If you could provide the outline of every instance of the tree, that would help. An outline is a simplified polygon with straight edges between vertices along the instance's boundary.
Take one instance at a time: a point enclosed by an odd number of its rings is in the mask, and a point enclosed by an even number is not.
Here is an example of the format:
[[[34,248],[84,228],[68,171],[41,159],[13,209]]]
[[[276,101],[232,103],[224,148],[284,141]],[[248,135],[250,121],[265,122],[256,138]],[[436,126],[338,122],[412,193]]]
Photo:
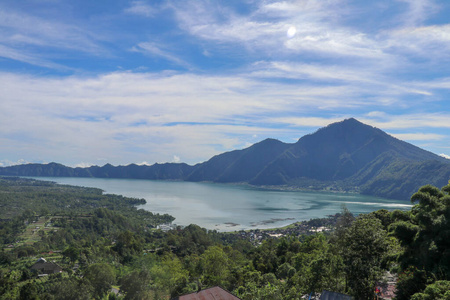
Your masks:
[[[273,273],[267,273],[263,275],[258,271],[250,271],[245,274],[244,285],[237,288],[233,291],[240,299],[247,300],[274,300],[283,299],[282,288],[281,284],[277,280]]]
[[[257,248],[253,256],[253,260],[252,262],[256,270],[260,271],[263,273],[275,273],[278,267],[279,262],[279,258],[277,255],[277,247],[275,239],[269,239],[264,241],[263,241],[262,245]]]
[[[226,286],[226,280],[229,274],[229,262],[228,257],[221,247],[217,246],[210,246],[200,257],[200,261],[202,273],[202,281],[206,284],[211,286],[213,285],[217,285]]]
[[[125,300],[143,300],[150,299],[150,293],[149,295],[150,287],[150,283],[151,279],[150,274],[146,269],[139,271],[136,270],[125,276],[120,280],[120,289],[121,293],[125,294]]]
[[[425,289],[423,293],[417,293],[412,296],[411,300],[432,300],[436,299],[445,300],[450,300],[450,281],[436,281],[435,283],[428,285]]]
[[[73,245],[71,246],[62,252],[64,258],[68,258],[72,263],[75,263],[80,257],[80,249],[79,249]]]
[[[408,218],[401,216],[390,225],[390,229],[400,241],[405,249],[399,258],[401,275],[399,282],[397,296],[398,300],[410,299],[412,295],[418,293],[424,289],[427,283],[439,280],[450,280],[450,184],[440,189],[430,185],[423,186],[411,197],[411,201],[414,205]]]
[[[112,248],[123,258],[124,263],[131,261],[133,256],[134,255],[141,252],[143,249],[142,237],[141,239],[137,234],[130,231],[123,231],[118,234],[116,245]]]
[[[55,300],[87,300],[92,299],[92,286],[84,280],[80,280],[73,277],[69,277],[52,282],[48,289],[48,293],[53,296]]]
[[[336,223],[333,233],[330,238],[330,243],[332,244],[336,244],[340,245],[340,241],[343,239],[345,234],[355,219],[354,215],[352,214],[345,204],[344,203],[341,207],[341,211],[337,220]]]
[[[153,288],[156,292],[160,292],[164,294],[169,294],[172,296],[176,296],[185,286],[187,282],[188,278],[188,272],[184,269],[183,265],[179,259],[175,255],[171,254],[166,254],[162,259],[160,264],[155,265],[150,271],[151,277],[153,284]]]
[[[288,283],[289,287],[295,287],[300,292],[304,294],[308,294],[312,292],[320,292],[324,289],[330,289],[334,291],[341,291],[343,288],[342,280],[339,279],[343,277],[343,266],[342,259],[339,254],[333,253],[329,243],[325,235],[321,233],[307,237],[300,246],[298,253],[292,257],[291,262],[296,271],[292,278],[288,279]]]
[[[19,299],[22,300],[39,300],[38,291],[38,289],[35,283],[31,282],[29,282],[27,283],[21,287],[20,292]]]
[[[103,263],[95,263],[97,264],[90,265],[86,271],[85,277],[94,288],[94,297],[97,299],[101,299],[111,288],[115,281],[115,274],[113,269],[110,265]]]
[[[424,289],[426,285],[426,273],[424,270],[420,270],[413,266],[412,266],[402,271],[399,275],[396,287],[397,286],[396,299],[401,300],[410,300],[412,295],[418,293]]]
[[[339,234],[345,232],[351,225],[355,219],[354,215],[352,214],[345,204],[344,203],[341,207],[341,212],[339,217],[336,223],[336,227],[335,232],[339,237]]]
[[[343,250],[342,255],[344,259],[347,286],[347,290],[357,299],[366,300],[373,299],[373,291],[377,281],[380,279],[383,273],[382,266],[383,260],[386,256],[388,252],[387,232],[383,228],[381,221],[373,216],[363,215],[357,218],[348,229],[345,234],[342,243]]]

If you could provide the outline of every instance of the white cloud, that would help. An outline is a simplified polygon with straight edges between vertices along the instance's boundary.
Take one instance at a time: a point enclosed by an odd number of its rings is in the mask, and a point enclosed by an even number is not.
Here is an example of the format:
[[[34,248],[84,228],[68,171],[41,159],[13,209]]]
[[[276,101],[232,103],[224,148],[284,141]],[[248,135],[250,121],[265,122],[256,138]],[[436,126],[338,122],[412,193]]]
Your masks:
[[[419,82],[413,83],[417,86],[418,86],[431,89],[450,89],[450,77],[446,77],[444,78],[440,78],[436,80],[433,80],[425,82]]]
[[[180,163],[181,161],[180,157],[176,155],[174,155],[172,161],[172,162],[176,163]]]
[[[264,57],[275,61],[281,58],[296,62],[304,60],[298,55],[310,55],[335,62],[332,67],[341,66],[342,68],[353,65],[368,74],[385,74],[392,71],[410,69],[414,72],[416,65],[415,59],[417,55],[428,60],[433,60],[437,63],[444,57],[450,57],[450,38],[448,24],[438,25],[422,25],[425,21],[440,8],[431,0],[400,0],[406,3],[405,15],[391,15],[393,24],[402,18],[401,25],[377,32],[364,32],[360,26],[350,26],[346,21],[354,8],[357,15],[357,7],[352,7],[345,1],[272,1],[255,3],[256,8],[247,14],[240,14],[223,5],[219,6],[206,1],[197,1],[193,3],[178,3],[172,7],[179,23],[179,27],[198,39],[208,41],[210,46],[227,50],[227,55],[241,56],[243,51],[256,59]],[[289,28],[296,28],[295,36],[289,38],[285,35]],[[412,93],[420,93],[431,95],[428,91],[410,89]],[[382,21],[389,23],[388,19]]]
[[[387,113],[382,111],[373,111],[371,112],[370,112],[366,114],[368,117],[375,118],[385,118],[387,117]]]
[[[431,0],[397,0],[405,3],[408,5],[408,9],[404,11],[404,15],[397,17],[402,20],[403,25],[407,27],[420,25],[422,23],[431,15],[436,12],[439,8],[435,2]]]
[[[208,2],[204,1],[197,1],[194,3],[187,3],[180,5],[172,6],[180,23],[180,28],[188,31],[193,35],[206,39],[224,42],[250,42],[266,44],[272,41],[262,38],[270,36],[275,39],[278,35],[277,42],[281,41],[285,38],[286,30],[290,27],[285,24],[257,20],[251,16],[241,16],[226,7],[219,7]]]
[[[450,24],[444,24],[442,25],[435,25],[416,27],[409,27],[391,31],[386,39],[386,43],[388,46],[388,50],[399,54],[406,58],[411,54],[413,59],[416,56],[420,57],[438,64],[442,64],[442,60],[446,60],[450,58]]]
[[[251,51],[263,51],[267,53],[277,52],[282,55],[291,52],[301,52],[305,51],[330,55],[372,58],[378,59],[390,57],[384,53],[380,44],[362,32],[349,28],[337,23],[335,15],[339,15],[343,10],[339,9],[343,1],[305,1],[261,2],[260,6],[249,15],[241,15],[223,7],[219,7],[204,1],[197,1],[194,5],[188,4],[172,6],[180,23],[180,28],[187,31],[191,34],[202,39],[227,43],[241,44]],[[296,28],[295,36],[286,37],[286,33],[291,28]]]
[[[393,136],[401,140],[421,141],[440,140],[444,139],[445,137],[444,135],[429,133],[404,133],[400,134],[390,134]]]
[[[23,44],[54,47],[60,48],[73,49],[84,52],[93,52],[98,53],[100,49],[94,39],[99,38],[93,32],[76,25],[66,23],[53,19],[46,19],[28,14],[5,10],[0,8],[0,28],[6,29],[9,34],[2,37],[0,41],[17,44],[19,42]]]
[[[70,157],[75,160],[73,164],[97,157],[104,157],[110,162],[128,163],[131,157],[136,157],[135,151],[143,152],[141,159],[152,159],[149,161],[170,161],[173,157],[168,157],[168,153],[181,152],[187,161],[200,161],[225,150],[230,150],[242,144],[242,139],[230,135],[251,136],[255,134],[262,136],[269,136],[278,131],[267,127],[258,127],[227,123],[241,119],[244,125],[246,121],[246,114],[261,114],[279,111],[284,100],[274,101],[275,88],[251,79],[230,77],[218,77],[172,74],[137,74],[124,72],[109,74],[95,78],[85,78],[73,77],[62,79],[46,78],[0,73],[0,78],[4,85],[3,100],[0,104],[0,134],[15,140],[15,145],[22,142],[24,151],[32,148],[36,155],[46,156],[56,161],[61,161],[63,157]],[[4,151],[9,143],[5,141],[1,143]],[[147,156],[147,151],[154,151]],[[9,149],[16,152],[21,150]]]
[[[371,125],[385,130],[390,129],[401,129],[424,128],[450,128],[450,122],[448,122],[448,115],[444,113],[425,113],[421,114],[413,114],[391,115],[387,114],[373,115],[369,118],[365,117],[360,118],[360,121],[364,122]]]
[[[124,10],[127,13],[144,16],[145,17],[152,17],[156,12],[155,8],[147,4],[146,2],[142,1],[132,1],[131,6]]]
[[[339,64],[349,65],[354,63],[369,71],[394,70],[400,68],[414,68],[413,59],[417,56],[438,62],[444,57],[450,57],[450,32],[448,24],[425,25],[425,21],[439,10],[439,6],[430,0],[398,0],[405,3],[404,14],[389,16],[381,21],[385,23],[400,23],[400,26],[392,27],[375,32],[366,32],[359,26],[351,26],[345,23],[353,9],[358,13],[358,7],[352,7],[345,1],[271,1],[257,2],[254,9],[249,14],[240,14],[223,5],[216,5],[206,1],[197,1],[193,3],[178,3],[172,7],[179,22],[179,28],[199,39],[218,44],[221,49],[226,49],[230,55],[242,55],[242,51],[257,57],[287,57],[294,60],[302,59],[297,55],[304,54],[329,59],[340,60]],[[296,28],[295,36],[285,37],[289,28]]]
[[[10,59],[48,68],[61,69],[72,69],[61,65],[52,61],[53,58],[48,57],[42,49],[59,49],[94,54],[94,55],[107,53],[97,41],[101,38],[92,31],[80,25],[73,24],[59,20],[40,17],[35,16],[30,13],[18,12],[3,8],[0,4],[0,29],[2,33],[0,36],[0,57],[4,57]]]
[[[69,68],[59,64],[54,63],[48,60],[44,59],[32,54],[26,53],[26,51],[19,50],[9,47],[0,44],[0,57],[27,63],[29,64],[53,69],[68,70]]]
[[[368,31],[351,14],[354,3],[342,0],[259,1],[251,3],[249,12],[238,12],[226,2],[199,1],[172,1],[166,5],[172,8],[180,31],[174,30],[170,12],[164,17],[172,40],[166,39],[166,33],[156,33],[142,29],[142,35],[133,33],[115,44],[114,53],[124,65],[136,70],[127,60],[130,50],[145,54],[140,74],[127,71],[61,77],[0,73],[2,96],[0,103],[0,144],[5,153],[17,153],[8,157],[14,161],[32,149],[37,155],[28,160],[60,160],[73,156],[71,165],[102,157],[108,162],[129,163],[130,157],[135,161],[174,161],[173,153],[182,154],[183,159],[192,162],[202,161],[217,153],[243,146],[253,137],[299,138],[313,127],[319,127],[353,116],[366,123],[393,132],[404,139],[437,141],[446,138],[445,130],[449,128],[448,116],[442,108],[450,88],[446,59],[450,58],[450,24],[434,24],[429,17],[436,11],[432,1],[405,0],[405,15],[391,14],[384,25]],[[97,34],[108,30],[80,22],[70,22],[57,17],[46,19],[32,14],[0,10],[0,56],[47,68],[64,69],[60,64],[69,53],[79,52],[93,56],[105,50],[100,45],[102,40],[118,41],[125,31],[117,31],[118,40]],[[102,15],[103,20],[111,25],[114,18],[145,16],[138,22],[153,22],[158,12],[150,2],[134,1],[117,16]],[[142,70],[151,70],[154,61],[164,68],[173,69],[173,64],[186,68],[185,72],[166,71],[150,73]],[[212,65],[198,63],[201,52]],[[295,35],[286,37],[289,27],[296,27]],[[430,59],[443,64],[434,69],[429,63]],[[102,63],[100,69],[109,64],[112,60]],[[219,62],[227,67],[215,68]],[[438,107],[442,113],[431,113]],[[198,50],[197,56],[188,56]]]
[[[20,159],[16,161],[4,160],[0,160],[0,167],[5,167],[25,164],[30,163],[24,159]]]
[[[449,155],[442,153],[438,155],[441,155],[439,156],[446,158],[446,159],[450,159],[450,155]]]
[[[78,168],[78,167],[81,168],[87,168],[92,166],[95,164],[90,163],[83,162],[73,165],[73,167]]]
[[[342,121],[346,117],[331,118],[309,117],[284,117],[282,118],[274,118],[268,119],[269,122],[278,123],[283,123],[291,126],[312,127],[323,127],[328,125],[332,123]]]
[[[351,66],[346,66],[319,64],[311,64],[286,61],[273,61],[269,62],[259,62],[254,65],[256,70],[251,74],[258,77],[277,77],[295,79],[308,79],[330,81],[341,81],[377,84],[385,84],[387,83],[375,78],[375,74],[369,70],[365,70],[360,68],[356,68]]]
[[[360,58],[383,59],[387,59],[388,55],[384,53],[377,42],[372,40],[366,35],[363,33],[343,28],[339,29],[339,28],[334,29],[330,27],[312,25],[303,30],[298,30],[295,38],[293,38],[285,42],[285,48],[295,51],[305,51],[318,53],[322,53],[328,55],[346,56]]]
[[[143,42],[132,48],[132,51],[140,52],[142,53],[160,57],[175,63],[179,65],[188,68],[191,66],[189,64],[178,57],[172,54],[167,50],[161,48],[160,46],[150,42]]]
[[[133,161],[156,162],[178,161],[176,153],[182,153],[184,161],[190,163],[201,162],[221,152],[245,147],[254,138],[262,139],[269,137],[290,141],[311,132],[310,128],[318,128],[343,119],[354,116],[361,121],[382,129],[408,130],[395,133],[401,139],[438,141],[446,136],[436,133],[410,134],[412,128],[450,128],[447,114],[414,114],[398,116],[379,111],[373,111],[360,117],[351,112],[369,110],[374,104],[360,97],[366,90],[347,86],[316,86],[308,84],[301,85],[279,82],[269,82],[253,76],[208,76],[174,73],[143,73],[117,72],[95,77],[41,78],[0,72],[0,80],[4,86],[3,99],[0,103],[0,141],[2,153],[22,156],[32,161],[36,158],[46,161],[64,162],[70,156],[73,166],[81,161],[93,161],[100,157],[113,164],[128,164]],[[345,115],[332,113],[336,108],[349,107]],[[308,116],[321,110],[325,111],[323,116]],[[33,148],[34,158],[25,155]],[[312,73],[319,71],[312,67]]]

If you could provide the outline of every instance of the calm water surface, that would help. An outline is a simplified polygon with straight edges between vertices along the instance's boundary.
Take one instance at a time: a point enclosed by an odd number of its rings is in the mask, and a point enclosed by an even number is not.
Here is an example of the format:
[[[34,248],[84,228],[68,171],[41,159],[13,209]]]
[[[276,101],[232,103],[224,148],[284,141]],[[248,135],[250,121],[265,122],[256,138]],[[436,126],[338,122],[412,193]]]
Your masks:
[[[138,207],[152,212],[161,214],[168,213],[177,219],[173,222],[179,225],[197,224],[208,229],[215,229],[221,231],[230,231],[255,228],[271,228],[284,226],[299,221],[324,217],[341,211],[341,204],[345,204],[350,211],[355,214],[365,213],[380,209],[408,209],[412,206],[407,201],[393,200],[353,194],[344,194],[313,192],[262,190],[246,186],[223,184],[161,181],[130,179],[76,178],[50,177],[36,177],[36,179],[47,180],[70,185],[100,188],[107,193],[118,194],[125,196],[145,199],[148,203]]]

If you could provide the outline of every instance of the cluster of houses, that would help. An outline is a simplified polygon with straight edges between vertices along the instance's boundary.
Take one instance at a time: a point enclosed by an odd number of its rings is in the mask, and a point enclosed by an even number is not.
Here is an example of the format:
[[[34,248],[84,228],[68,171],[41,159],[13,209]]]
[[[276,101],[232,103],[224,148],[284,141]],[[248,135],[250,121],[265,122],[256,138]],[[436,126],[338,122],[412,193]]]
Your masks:
[[[305,223],[298,223],[291,227],[285,228],[279,228],[268,230],[262,230],[258,229],[246,231],[240,231],[237,233],[239,236],[248,240],[253,244],[256,245],[260,244],[262,241],[268,238],[279,238],[284,236],[288,236],[295,235],[295,236],[313,234],[319,232],[324,232],[330,230],[329,228],[323,226],[319,227],[314,227],[310,226]]]
[[[175,224],[169,223],[165,223],[167,224],[161,224],[157,226],[157,229],[159,229],[163,231],[164,232],[166,232],[172,230],[177,229],[177,227],[180,227]]]

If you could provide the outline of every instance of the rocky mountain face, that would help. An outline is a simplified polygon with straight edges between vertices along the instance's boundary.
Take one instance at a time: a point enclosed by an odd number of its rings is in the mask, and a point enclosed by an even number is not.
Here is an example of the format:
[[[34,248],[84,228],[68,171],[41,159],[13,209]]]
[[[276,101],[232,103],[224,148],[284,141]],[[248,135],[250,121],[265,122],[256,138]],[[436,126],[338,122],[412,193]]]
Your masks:
[[[246,183],[259,186],[302,188],[317,190],[346,191],[397,199],[408,199],[421,185],[432,184],[440,187],[446,185],[450,177],[450,161],[437,155],[395,138],[378,129],[360,122],[352,118],[336,123],[331,124],[299,139],[296,143],[288,144],[272,139],[267,139],[244,149],[224,153],[213,157],[209,160],[194,166],[170,163],[147,166],[140,166],[133,164],[126,166],[113,166],[108,164],[101,167],[97,166],[86,168],[70,168],[57,163],[43,164],[29,164],[0,168],[0,175],[31,176],[51,176],[152,179],[219,182],[226,183]]]

